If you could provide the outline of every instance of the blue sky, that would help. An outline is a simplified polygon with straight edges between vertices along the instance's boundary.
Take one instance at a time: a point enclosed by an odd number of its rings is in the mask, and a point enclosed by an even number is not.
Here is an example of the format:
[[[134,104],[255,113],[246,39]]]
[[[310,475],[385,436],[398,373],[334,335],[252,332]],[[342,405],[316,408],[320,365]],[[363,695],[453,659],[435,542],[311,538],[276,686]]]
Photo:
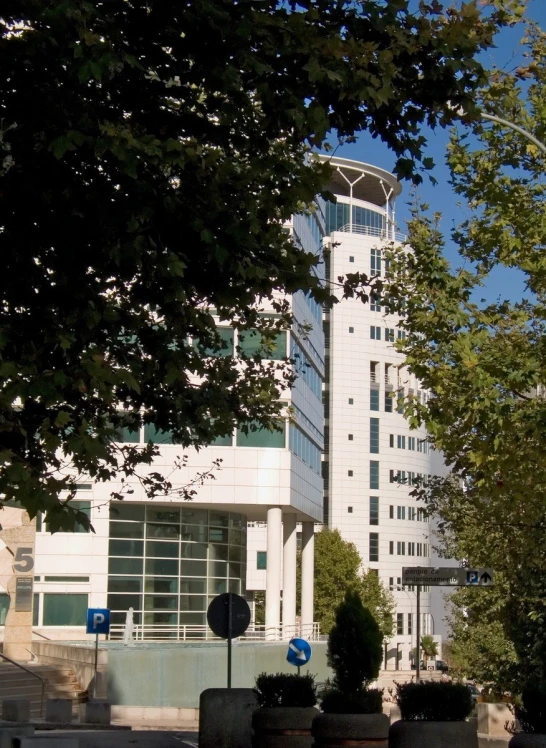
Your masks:
[[[438,182],[435,186],[431,185],[427,178],[417,191],[421,200],[429,205],[431,213],[438,211],[443,214],[442,228],[446,237],[446,254],[457,268],[460,264],[456,255],[456,250],[447,237],[449,230],[465,216],[457,206],[460,197],[454,194],[448,182],[448,172],[444,162],[445,148],[448,141],[448,131],[439,129],[435,132],[428,129],[427,136],[428,141],[427,154],[433,157],[436,166],[432,173]],[[336,155],[368,162],[389,170],[393,168],[395,157],[384,144],[363,133],[355,144],[347,145],[336,150]],[[492,301],[500,297],[514,300],[521,299],[524,295],[524,277],[515,270],[499,269],[492,274],[486,287],[480,296]],[[486,67],[499,66],[513,67],[513,58],[518,55],[523,28],[517,25],[514,29],[506,29],[497,36],[497,48],[490,50],[482,55],[482,62]],[[411,198],[411,185],[405,182],[403,192],[397,202],[397,217],[401,230],[405,230],[404,223],[409,216],[408,204]],[[546,29],[546,0],[531,0],[528,7],[527,16]]]

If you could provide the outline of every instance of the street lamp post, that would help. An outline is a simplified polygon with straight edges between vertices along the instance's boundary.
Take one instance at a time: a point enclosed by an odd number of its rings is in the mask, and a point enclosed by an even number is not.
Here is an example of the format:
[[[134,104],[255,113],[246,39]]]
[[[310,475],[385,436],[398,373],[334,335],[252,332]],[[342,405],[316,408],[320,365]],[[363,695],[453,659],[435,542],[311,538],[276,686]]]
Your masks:
[[[509,128],[521,134],[536,145],[545,155],[546,153],[546,145],[539,140],[533,135],[523,128],[516,124],[508,120],[480,111],[481,118],[491,121]]]

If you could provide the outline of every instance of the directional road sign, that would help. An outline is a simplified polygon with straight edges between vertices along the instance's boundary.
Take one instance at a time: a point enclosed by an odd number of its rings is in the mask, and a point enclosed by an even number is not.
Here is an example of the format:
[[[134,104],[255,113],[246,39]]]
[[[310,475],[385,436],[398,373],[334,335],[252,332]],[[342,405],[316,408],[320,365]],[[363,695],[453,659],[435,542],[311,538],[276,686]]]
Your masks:
[[[473,569],[458,567],[403,567],[402,572],[402,585],[408,585],[417,584],[431,586],[472,586],[491,587],[494,583],[494,573],[492,569],[488,568],[483,568]]]
[[[492,569],[487,568],[471,569],[466,568],[461,570],[461,575],[464,581],[464,586],[493,586],[494,582],[494,573]]]
[[[289,643],[288,647],[287,658],[286,658],[289,663],[296,666],[304,665],[310,661],[312,652],[310,644],[306,640],[299,638],[292,638]]]
[[[432,586],[459,586],[459,567],[402,567],[402,584],[407,585],[416,584]]]
[[[225,639],[230,639],[240,637],[246,630],[250,622],[251,615],[249,606],[245,599],[234,593],[222,593],[211,601],[207,611],[207,622],[212,631],[218,636]]]
[[[86,634],[109,634],[110,626],[110,609],[87,609],[87,623]]]

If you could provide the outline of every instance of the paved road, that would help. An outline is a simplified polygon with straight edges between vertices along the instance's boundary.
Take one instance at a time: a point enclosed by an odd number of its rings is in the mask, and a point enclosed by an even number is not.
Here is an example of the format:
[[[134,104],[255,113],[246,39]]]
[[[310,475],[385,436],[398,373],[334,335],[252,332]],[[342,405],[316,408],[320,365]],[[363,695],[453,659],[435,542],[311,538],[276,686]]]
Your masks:
[[[150,731],[127,731],[75,731],[63,730],[61,731],[47,731],[36,733],[41,737],[49,739],[57,739],[61,737],[72,737],[78,739],[80,748],[198,748],[198,732]]]

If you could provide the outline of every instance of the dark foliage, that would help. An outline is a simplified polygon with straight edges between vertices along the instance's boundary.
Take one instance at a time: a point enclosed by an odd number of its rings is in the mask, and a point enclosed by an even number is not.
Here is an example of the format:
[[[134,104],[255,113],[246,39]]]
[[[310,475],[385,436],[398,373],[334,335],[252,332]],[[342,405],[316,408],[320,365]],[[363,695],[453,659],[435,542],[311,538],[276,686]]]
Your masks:
[[[334,687],[345,694],[359,694],[368,682],[377,678],[382,660],[382,634],[375,619],[368,609],[364,607],[357,591],[348,589],[344,600],[336,610],[335,623],[331,630],[328,641],[327,659],[335,674]]]
[[[313,707],[317,702],[314,676],[309,674],[305,675],[289,674],[282,673],[272,674],[261,673],[256,679],[256,686],[254,690],[261,707]]]
[[[326,713],[343,714],[376,714],[382,712],[382,702],[383,690],[375,689],[363,689],[354,693],[345,693],[337,689],[333,688],[326,691],[322,700],[321,705],[322,711]]]
[[[427,682],[396,684],[396,691],[395,700],[400,709],[402,719],[410,721],[422,720],[429,721],[463,721],[469,716],[473,709],[473,701],[470,692],[465,685],[431,681]]]
[[[521,702],[515,706],[515,715],[521,726],[523,732],[527,733],[546,734],[546,683],[542,682],[528,687],[523,690],[521,697]]]

